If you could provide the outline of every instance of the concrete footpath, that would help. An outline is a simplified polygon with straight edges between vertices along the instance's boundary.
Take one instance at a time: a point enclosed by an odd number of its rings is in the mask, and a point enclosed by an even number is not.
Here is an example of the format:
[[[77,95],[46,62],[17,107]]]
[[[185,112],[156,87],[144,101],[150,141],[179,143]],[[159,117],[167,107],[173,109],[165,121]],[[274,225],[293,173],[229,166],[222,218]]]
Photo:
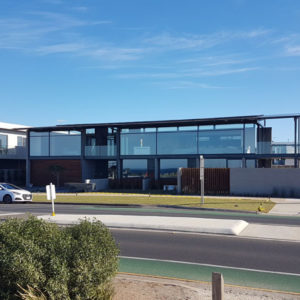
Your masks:
[[[299,216],[300,218],[300,199],[291,199],[285,198],[287,199],[282,199],[272,198],[272,201],[276,203],[276,205],[272,208],[268,214],[273,215],[292,216]]]
[[[59,214],[55,216],[45,215],[39,217],[39,218],[62,225],[68,225],[75,224],[84,219],[93,220],[99,220],[109,227],[114,228],[128,228],[154,230],[163,230],[187,232],[213,234],[231,235],[248,238],[270,239],[300,242],[300,226],[294,226],[271,225],[255,224],[250,224],[242,220],[214,219],[197,218],[175,217],[142,216],[126,215],[73,215]]]

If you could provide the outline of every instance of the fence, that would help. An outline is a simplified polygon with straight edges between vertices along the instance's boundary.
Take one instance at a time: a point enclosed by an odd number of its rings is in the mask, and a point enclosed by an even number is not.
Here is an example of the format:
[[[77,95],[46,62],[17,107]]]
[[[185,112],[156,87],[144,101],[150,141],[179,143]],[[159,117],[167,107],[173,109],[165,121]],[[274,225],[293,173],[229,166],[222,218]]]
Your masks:
[[[220,195],[226,195],[230,193],[230,169],[220,168],[205,168],[204,173],[204,188],[205,194]],[[185,194],[201,194],[200,173],[200,168],[181,168],[181,192]]]

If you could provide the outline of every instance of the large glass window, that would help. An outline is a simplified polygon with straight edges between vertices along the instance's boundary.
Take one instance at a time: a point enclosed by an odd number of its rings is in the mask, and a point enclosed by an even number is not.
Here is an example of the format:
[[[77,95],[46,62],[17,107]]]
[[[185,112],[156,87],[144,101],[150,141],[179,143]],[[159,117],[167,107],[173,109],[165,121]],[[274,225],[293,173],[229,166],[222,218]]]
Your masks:
[[[49,156],[49,132],[30,132],[30,156]]]
[[[205,164],[205,168],[226,168],[226,159],[205,159],[204,166]]]
[[[176,177],[178,168],[186,168],[187,166],[187,159],[161,159],[160,162],[160,177],[165,178],[172,177]]]
[[[156,133],[123,133],[125,134],[121,134],[121,155],[147,155],[156,154]]]
[[[203,131],[199,132],[199,154],[212,154],[235,153],[243,153],[243,129],[236,129],[234,130],[219,130]]]
[[[21,146],[22,147],[26,146],[26,138],[21,136],[17,136],[17,146]]]
[[[7,149],[8,147],[8,136],[3,134],[0,134],[0,151],[3,150]]]
[[[251,127],[246,127],[245,130],[245,153],[249,154],[251,153],[255,153],[256,151],[256,129],[254,125]]]
[[[228,160],[227,163],[228,168],[242,168],[242,160]]]
[[[185,131],[187,132],[159,132],[157,135],[157,154],[197,154],[197,132],[191,132]]]
[[[80,132],[75,131],[63,132],[55,131],[57,132],[51,132],[50,135],[50,156],[80,156],[81,152],[81,136]]]
[[[147,174],[147,160],[145,159],[126,159],[124,160],[123,161],[123,177],[127,178],[127,177],[146,176]]]

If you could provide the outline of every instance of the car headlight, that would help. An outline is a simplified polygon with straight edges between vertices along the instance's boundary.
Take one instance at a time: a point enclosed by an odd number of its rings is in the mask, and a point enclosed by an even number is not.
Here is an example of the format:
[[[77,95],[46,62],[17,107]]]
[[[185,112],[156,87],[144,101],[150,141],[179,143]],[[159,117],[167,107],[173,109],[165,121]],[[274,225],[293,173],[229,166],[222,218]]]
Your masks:
[[[14,195],[21,195],[21,193],[17,192],[13,192]]]

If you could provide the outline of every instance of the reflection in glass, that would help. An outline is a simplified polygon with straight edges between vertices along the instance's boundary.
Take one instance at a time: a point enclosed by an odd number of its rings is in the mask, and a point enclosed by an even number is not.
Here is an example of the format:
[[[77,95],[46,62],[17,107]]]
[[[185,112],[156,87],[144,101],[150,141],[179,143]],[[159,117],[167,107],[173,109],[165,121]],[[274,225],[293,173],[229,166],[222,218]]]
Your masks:
[[[178,132],[158,133],[157,136],[158,143],[157,148],[157,154],[197,154],[197,133],[196,131],[194,132]]]
[[[147,133],[131,134],[127,133],[129,134],[121,134],[121,155],[148,155],[155,154],[156,152],[156,133]]]
[[[243,153],[243,129],[236,129],[234,130],[221,130],[203,131],[199,132],[199,153],[204,154],[212,154],[235,153]]]
[[[76,134],[68,134],[60,132],[55,132],[50,135],[50,156],[80,156],[81,152],[81,136],[80,134],[74,135]]]
[[[205,159],[205,168],[226,168],[226,159]]]
[[[49,137],[47,136],[36,136],[30,138],[30,156],[49,156]]]
[[[171,177],[176,177],[178,168],[186,168],[187,166],[187,159],[161,159],[160,162],[160,177],[164,178]]]
[[[228,168],[242,168],[242,160],[228,160],[227,162]]]
[[[256,128],[252,126],[253,127],[247,128],[245,128],[245,152],[246,154],[255,153],[256,151],[256,132]]]
[[[147,160],[145,159],[124,159],[123,162],[123,177],[128,178],[128,177],[145,176],[147,175]]]

